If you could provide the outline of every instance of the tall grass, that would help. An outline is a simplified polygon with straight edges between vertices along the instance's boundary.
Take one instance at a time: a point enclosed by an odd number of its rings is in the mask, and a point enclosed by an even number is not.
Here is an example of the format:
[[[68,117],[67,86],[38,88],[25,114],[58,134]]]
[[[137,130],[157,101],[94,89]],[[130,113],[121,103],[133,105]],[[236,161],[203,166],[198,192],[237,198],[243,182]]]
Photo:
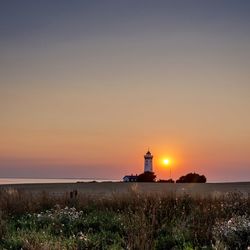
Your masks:
[[[208,196],[204,197],[184,195],[140,193],[134,188],[127,193],[101,197],[81,194],[73,197],[66,193],[62,195],[54,195],[43,192],[36,194],[10,189],[0,191],[0,248],[13,249],[131,249],[199,249],[203,247],[209,249],[230,248],[231,241],[226,237],[237,238],[238,243],[232,249],[246,249],[250,244],[250,196],[246,197],[240,193],[230,193],[216,197]],[[233,220],[232,229],[224,225]],[[239,226],[241,222],[245,220],[245,227]],[[236,228],[239,232],[234,233],[234,228]],[[231,233],[223,232],[226,230]]]

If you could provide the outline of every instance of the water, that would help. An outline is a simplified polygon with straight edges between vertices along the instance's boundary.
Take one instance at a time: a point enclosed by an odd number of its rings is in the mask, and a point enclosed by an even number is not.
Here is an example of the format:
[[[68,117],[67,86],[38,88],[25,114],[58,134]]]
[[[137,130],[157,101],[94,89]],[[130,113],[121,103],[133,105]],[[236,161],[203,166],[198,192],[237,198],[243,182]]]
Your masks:
[[[0,185],[7,184],[22,184],[41,183],[69,183],[84,182],[88,182],[95,181],[100,182],[111,181],[115,182],[120,181],[122,180],[116,180],[98,179],[81,179],[67,178],[61,179],[51,178],[47,179],[29,178],[0,178]]]

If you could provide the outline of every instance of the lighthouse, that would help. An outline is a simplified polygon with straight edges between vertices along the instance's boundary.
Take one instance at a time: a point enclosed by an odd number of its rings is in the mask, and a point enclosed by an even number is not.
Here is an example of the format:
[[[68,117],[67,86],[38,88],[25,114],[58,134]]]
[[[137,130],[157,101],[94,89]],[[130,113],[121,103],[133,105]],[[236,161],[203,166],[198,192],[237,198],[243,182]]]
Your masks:
[[[144,156],[144,172],[153,172],[153,163],[152,165],[153,156],[150,152],[149,149],[148,151]]]

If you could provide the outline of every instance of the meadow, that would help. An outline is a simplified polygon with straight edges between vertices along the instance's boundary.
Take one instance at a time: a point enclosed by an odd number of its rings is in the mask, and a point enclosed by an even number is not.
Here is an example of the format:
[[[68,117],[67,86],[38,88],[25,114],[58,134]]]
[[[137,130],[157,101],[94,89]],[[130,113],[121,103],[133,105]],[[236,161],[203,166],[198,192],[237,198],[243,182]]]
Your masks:
[[[207,192],[204,196],[199,185],[195,188],[201,192],[188,192],[193,185],[173,185],[169,192],[164,191],[158,192],[163,185],[154,184],[157,191],[152,188],[152,192],[143,190],[148,185],[120,185],[120,187],[127,188],[126,192],[87,192],[76,189],[77,192],[70,191],[72,187],[77,187],[77,185],[68,185],[68,189],[59,191],[58,187],[49,192],[50,188],[38,191],[38,187],[32,189],[30,185],[16,186],[5,186],[0,189],[0,249],[46,250],[79,249],[136,249],[140,250],[163,249],[250,249],[250,196],[246,189],[240,191],[233,188],[234,191],[225,192],[223,188],[217,192]],[[203,189],[213,190],[208,184],[203,184]],[[182,193],[176,191],[176,187],[183,191]],[[91,186],[96,187],[97,183]]]

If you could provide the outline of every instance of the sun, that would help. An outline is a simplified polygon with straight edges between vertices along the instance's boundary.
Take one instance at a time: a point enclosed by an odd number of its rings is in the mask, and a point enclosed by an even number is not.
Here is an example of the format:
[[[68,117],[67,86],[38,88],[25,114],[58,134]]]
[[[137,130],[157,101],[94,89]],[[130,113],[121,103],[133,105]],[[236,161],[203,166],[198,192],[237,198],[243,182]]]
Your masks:
[[[169,165],[170,162],[169,159],[164,159],[163,161],[164,165]]]

